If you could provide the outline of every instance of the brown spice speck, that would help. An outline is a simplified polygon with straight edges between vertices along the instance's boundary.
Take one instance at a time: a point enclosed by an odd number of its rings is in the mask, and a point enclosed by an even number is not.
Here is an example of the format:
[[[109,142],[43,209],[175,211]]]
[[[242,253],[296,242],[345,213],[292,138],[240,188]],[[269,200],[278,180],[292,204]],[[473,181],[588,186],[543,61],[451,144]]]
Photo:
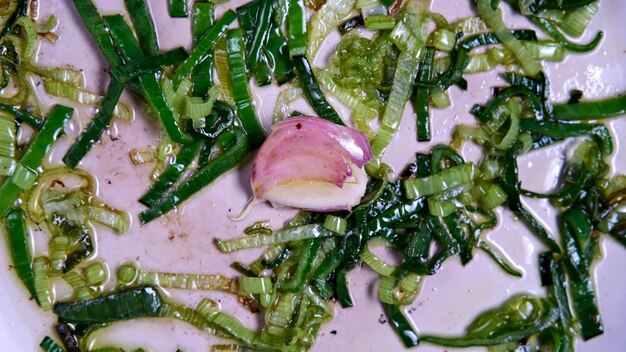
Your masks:
[[[244,307],[250,311],[250,312],[255,314],[260,312],[260,310],[259,303],[254,299],[249,297],[239,296],[238,299],[239,303],[241,303]]]

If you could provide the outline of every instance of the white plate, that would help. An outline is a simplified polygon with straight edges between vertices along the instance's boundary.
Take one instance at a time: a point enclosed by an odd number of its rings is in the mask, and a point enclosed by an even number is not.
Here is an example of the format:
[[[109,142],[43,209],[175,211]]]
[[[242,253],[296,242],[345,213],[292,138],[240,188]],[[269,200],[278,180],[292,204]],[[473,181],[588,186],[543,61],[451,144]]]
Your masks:
[[[128,234],[119,236],[97,226],[98,257],[114,269],[122,262],[135,259],[145,268],[159,271],[236,274],[228,265],[235,260],[249,262],[258,255],[257,251],[244,251],[228,255],[221,254],[213,244],[214,237],[227,238],[240,236],[243,228],[257,220],[270,220],[272,227],[280,227],[295,211],[258,206],[246,220],[235,224],[227,220],[227,215],[240,210],[250,195],[248,183],[250,168],[249,163],[222,177],[200,194],[184,204],[177,213],[140,227],[135,216],[143,209],[137,200],[147,186],[151,165],[133,166],[128,159],[128,150],[155,144],[155,124],[144,117],[143,108],[137,107],[135,120],[131,125],[117,124],[119,139],[104,138],[84,161],[83,166],[97,175],[99,182],[99,196],[111,205],[131,212],[134,222]],[[459,335],[474,316],[486,308],[498,305],[512,294],[523,291],[545,295],[537,280],[537,255],[542,249],[525,227],[507,211],[501,211],[499,227],[488,234],[526,272],[523,279],[514,279],[504,274],[482,253],[477,252],[474,260],[464,268],[457,259],[449,260],[435,276],[426,279],[422,293],[406,311],[421,332]],[[602,98],[626,91],[625,51],[626,47],[622,21],[626,18],[626,3],[614,0],[603,2],[583,40],[587,39],[600,28],[607,32],[602,44],[593,55],[570,55],[564,63],[545,65],[552,84],[553,100],[564,101],[573,87],[583,90],[586,98]],[[382,316],[381,306],[376,300],[376,275],[365,267],[355,269],[349,276],[355,307],[344,310],[338,307],[334,321],[322,328],[314,351],[362,351],[403,350],[402,344]],[[26,291],[17,280],[7,261],[6,246],[1,244],[0,254],[0,351],[36,351],[44,335],[52,335],[54,315],[42,312],[28,297]],[[93,42],[80,22],[69,0],[41,2],[40,19],[53,12],[61,19],[57,32],[61,38],[55,45],[42,43],[38,56],[39,63],[55,66],[65,64],[83,69],[90,89],[103,92],[108,79],[103,71],[104,63]],[[604,258],[596,267],[596,284],[605,330],[605,334],[579,346],[579,351],[617,351],[626,346],[626,335],[622,331],[626,315],[626,282],[621,271],[626,265],[626,251],[610,238],[603,238]],[[503,83],[494,74],[469,76],[469,92],[452,89],[454,107],[434,113],[433,143],[414,143],[414,125],[408,107],[401,128],[402,138],[396,139],[389,151],[394,157],[394,165],[400,167],[409,161],[416,150],[427,151],[435,143],[448,143],[453,125],[474,121],[468,112],[472,104],[488,101],[492,86]],[[115,325],[99,334],[97,345],[123,345],[128,348],[145,347],[157,351],[207,351],[217,340],[183,323],[167,320],[141,320]],[[546,192],[556,185],[554,176],[562,162],[564,153],[562,147],[551,147],[520,158],[521,177],[526,188]],[[161,48],[165,50],[181,45],[189,46],[191,38],[189,20],[168,18],[165,1],[150,1],[158,29]],[[255,327],[259,318],[249,314],[229,296],[208,292],[185,292],[173,290],[169,292],[174,299],[193,305],[206,296],[220,300],[225,311],[235,314],[246,324]],[[626,172],[626,145],[622,145],[626,124],[622,119],[611,123],[617,143],[617,151],[613,157],[614,172]],[[451,19],[470,14],[468,0],[436,1],[432,9]],[[267,129],[277,90],[266,88],[257,91],[254,100]],[[545,201],[528,201],[532,210],[554,231],[555,213]],[[123,11],[123,1],[99,0],[98,5],[104,15]],[[35,231],[36,253],[44,253],[47,241],[44,234]],[[51,160],[58,163],[66,146],[54,150]],[[441,351],[445,349],[422,345],[420,351]],[[234,1],[219,8],[234,8],[242,1]],[[465,147],[465,153],[472,156],[473,147]],[[134,102],[133,98],[125,94],[123,101]],[[82,108],[77,112],[84,117],[88,109]],[[321,65],[326,57],[318,57],[316,64]],[[74,137],[65,136],[65,145]],[[515,23],[526,23],[516,16]]]

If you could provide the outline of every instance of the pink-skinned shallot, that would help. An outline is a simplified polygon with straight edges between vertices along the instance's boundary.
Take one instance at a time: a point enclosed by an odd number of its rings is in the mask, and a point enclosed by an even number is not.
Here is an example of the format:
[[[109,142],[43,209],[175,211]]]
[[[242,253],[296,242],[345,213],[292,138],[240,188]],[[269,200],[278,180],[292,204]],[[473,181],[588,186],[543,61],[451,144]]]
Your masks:
[[[339,210],[348,210],[358,204],[365,192],[368,178],[363,166],[372,159],[371,147],[365,135],[353,128],[338,125],[318,117],[294,117],[281,122],[273,126],[271,133],[260,149],[254,161],[251,182],[255,203],[259,201],[267,201],[276,207],[283,206],[320,212],[327,212]]]

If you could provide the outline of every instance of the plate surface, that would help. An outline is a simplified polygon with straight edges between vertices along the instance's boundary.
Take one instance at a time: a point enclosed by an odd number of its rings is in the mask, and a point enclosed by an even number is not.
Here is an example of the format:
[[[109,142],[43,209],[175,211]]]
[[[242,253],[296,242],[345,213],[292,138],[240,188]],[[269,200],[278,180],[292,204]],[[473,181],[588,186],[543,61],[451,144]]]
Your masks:
[[[258,220],[267,220],[277,229],[296,212],[259,205],[243,222],[230,222],[227,216],[240,210],[250,196],[249,186],[250,162],[222,177],[174,213],[141,227],[136,220],[142,206],[136,201],[147,187],[151,165],[133,166],[127,156],[131,148],[142,148],[156,144],[156,124],[145,117],[143,107],[135,105],[135,121],[130,124],[115,124],[115,138],[107,137],[93,149],[82,166],[93,172],[99,180],[99,196],[111,205],[131,212],[134,222],[129,232],[121,237],[97,226],[98,257],[114,270],[123,262],[137,260],[143,268],[159,271],[236,274],[228,265],[235,260],[246,262],[256,258],[257,251],[245,251],[227,255],[221,254],[213,244],[214,237],[227,238],[240,236],[245,227]],[[500,225],[488,234],[525,272],[523,279],[514,279],[502,273],[480,252],[465,268],[456,260],[449,260],[435,276],[427,278],[421,294],[406,310],[421,333],[460,334],[471,319],[486,308],[497,305],[514,293],[525,291],[543,295],[537,272],[537,256],[542,247],[530,235],[527,229],[507,211],[499,211]],[[626,38],[623,34],[623,21],[626,16],[626,2],[605,0],[582,40],[586,40],[600,28],[607,33],[600,47],[592,55],[571,55],[562,63],[546,65],[554,100],[563,102],[572,88],[582,89],[589,99],[613,96],[626,90]],[[355,307],[347,310],[337,308],[335,320],[323,328],[314,351],[403,351],[402,345],[389,326],[376,299],[376,275],[366,267],[355,269],[349,276]],[[37,351],[41,338],[52,333],[54,315],[42,312],[31,300],[8,265],[5,242],[0,242],[0,351]],[[59,17],[59,41],[53,45],[42,43],[38,53],[38,62],[49,66],[68,65],[84,70],[88,89],[102,92],[108,80],[103,59],[83,27],[70,0],[40,2],[40,19],[52,13]],[[596,285],[605,326],[605,334],[579,346],[578,351],[616,351],[626,346],[626,335],[622,331],[626,318],[626,281],[621,270],[626,266],[626,251],[610,238],[604,238],[604,258],[596,267]],[[493,86],[504,83],[494,74],[469,75],[469,92],[452,89],[453,108],[434,111],[434,141],[428,144],[414,142],[414,125],[408,105],[399,135],[387,154],[393,155],[392,163],[398,170],[410,160],[415,151],[426,151],[436,143],[448,143],[453,125],[474,122],[468,111],[473,104],[487,101]],[[123,345],[128,348],[144,347],[157,351],[206,351],[218,340],[180,322],[157,320],[141,320],[115,325],[97,334],[96,345]],[[520,157],[521,176],[524,187],[538,191],[550,191],[556,184],[556,177],[570,144],[565,143]],[[150,1],[162,50],[191,43],[190,24],[187,19],[170,19],[167,13],[166,1]],[[184,292],[172,290],[168,293],[177,300],[192,305],[207,296],[219,301],[225,311],[235,314],[246,324],[256,327],[259,317],[248,314],[232,297],[209,292]],[[613,173],[626,173],[626,122],[621,119],[610,122],[618,145],[612,157]],[[254,90],[255,103],[267,130],[278,90],[272,87]],[[449,20],[471,14],[470,0],[435,1],[432,10],[443,13]],[[555,231],[555,213],[545,201],[527,201],[532,210],[551,230]],[[124,12],[123,0],[99,0],[98,5],[103,15]],[[58,163],[75,134],[69,127],[62,143],[52,152],[49,163]],[[35,253],[44,253],[47,241],[45,234],[34,230]],[[77,111],[81,122],[93,111],[81,106]],[[476,158],[476,148],[466,144],[464,152],[469,158]],[[237,0],[219,7],[218,14],[241,3]],[[524,20],[507,14],[508,23],[524,24]],[[439,348],[425,345],[419,347],[419,351],[444,351]],[[321,66],[328,57],[321,54],[314,63]],[[123,102],[136,103],[132,96],[124,95]],[[339,36],[335,34],[329,38],[330,46]],[[299,101],[298,110],[309,112]]]

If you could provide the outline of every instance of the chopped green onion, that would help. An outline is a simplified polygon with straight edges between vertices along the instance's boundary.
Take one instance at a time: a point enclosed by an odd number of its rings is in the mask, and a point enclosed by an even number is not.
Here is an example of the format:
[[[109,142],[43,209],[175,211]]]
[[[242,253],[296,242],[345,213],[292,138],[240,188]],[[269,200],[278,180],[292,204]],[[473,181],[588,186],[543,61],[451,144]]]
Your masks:
[[[168,7],[170,16],[176,18],[183,18],[188,17],[188,15],[187,0],[168,0],[169,5]]]
[[[255,148],[261,145],[265,137],[263,132],[259,124],[250,95],[248,86],[248,82],[244,66],[244,44],[241,29],[228,30],[227,37],[227,48],[228,62],[230,77],[230,84],[232,91],[238,116],[249,141],[251,148]]]
[[[201,41],[203,36],[209,31],[214,24],[215,5],[210,2],[193,2],[193,23],[192,27],[193,33],[193,42],[195,46]],[[193,96],[205,96],[213,83],[213,63],[214,51],[211,56],[210,54],[203,62],[199,63],[192,73],[193,91]]]
[[[198,170],[188,179],[182,183],[171,192],[163,197],[155,204],[140,214],[139,216],[142,223],[146,223],[153,220],[174,209],[179,205],[201,189],[209,184],[223,174],[234,167],[245,158],[249,150],[248,142],[243,131],[236,127],[231,133],[222,135],[221,137],[234,139],[233,145],[220,155],[208,162],[205,166]]]
[[[224,35],[229,25],[236,19],[236,14],[231,10],[227,10],[222,16],[201,39],[201,40],[197,42],[188,58],[179,65],[173,76],[176,83],[179,82],[189,77],[195,67],[209,57],[210,50],[213,49],[219,38]]]
[[[404,183],[408,198],[414,199],[429,195],[437,194],[449,189],[470,183],[481,175],[477,167],[470,163],[466,163],[446,169],[429,177],[419,178],[408,180]]]
[[[9,250],[13,267],[16,271],[17,275],[33,297],[37,299],[38,295],[34,283],[34,278],[31,255],[31,242],[23,209],[17,208],[13,208],[5,213],[5,234],[8,240]]]
[[[307,42],[306,32],[307,28],[305,7],[303,0],[288,0],[289,5],[288,8],[288,14],[287,18],[288,22],[288,45],[290,57],[301,56],[306,54]]]
[[[272,285],[272,280],[268,277],[248,277],[244,276],[239,278],[240,289],[242,293],[247,294],[261,294],[272,293],[273,290]]]
[[[30,189],[34,183],[38,173],[37,171],[46,155],[61,132],[66,122],[73,113],[73,109],[60,105],[56,105],[52,109],[41,130],[35,137],[33,141],[18,163],[12,176],[0,186],[0,214],[4,215],[7,210],[11,207],[22,191]]]
[[[243,249],[256,248],[272,244],[277,244],[316,238],[321,237],[326,237],[337,236],[338,234],[328,231],[323,226],[315,224],[317,225],[305,225],[292,228],[287,228],[274,232],[271,236],[263,235],[255,235],[227,240],[216,239],[216,243],[221,252],[228,253]]]
[[[115,79],[111,79],[108,89],[97,113],[89,124],[86,129],[77,139],[67,152],[63,159],[64,163],[70,167],[76,167],[83,157],[86,155],[93,145],[101,136],[110,123],[113,116],[113,112],[125,85],[120,83]]]
[[[65,351],[62,346],[58,344],[58,343],[48,336],[47,336],[41,341],[40,346],[44,352],[65,352]]]
[[[542,70],[541,65],[533,58],[529,56],[527,48],[517,39],[510,33],[503,20],[501,10],[497,8],[493,9],[491,0],[477,0],[477,4],[478,12],[489,28],[491,28],[502,44],[510,50],[511,50],[525,71],[532,76],[538,75]]]
[[[345,125],[332,106],[326,100],[320,88],[313,72],[310,64],[306,57],[302,55],[293,58],[293,60],[300,83],[300,85],[307,99],[317,114],[321,117],[339,125]]]
[[[44,310],[49,310],[52,308],[54,301],[54,296],[50,279],[48,275],[49,263],[48,259],[44,257],[38,257],[33,260],[32,266],[33,270],[34,286],[36,295],[36,299],[40,306]]]
[[[154,74],[146,74],[138,77],[139,81],[144,97],[151,108],[157,115],[170,138],[178,143],[185,144],[190,142],[191,138],[181,130],[172,111]],[[105,16],[105,22],[109,26],[111,35],[121,56],[125,59],[125,62],[141,58],[143,55],[139,44],[122,16]]]
[[[99,261],[96,261],[86,266],[83,270],[88,286],[98,286],[104,284],[108,279],[108,272],[103,263]]]
[[[154,317],[158,316],[163,303],[161,296],[156,290],[150,287],[139,287],[121,291],[97,298],[83,301],[69,302],[57,302],[54,306],[54,312],[59,318],[69,322],[95,324],[112,322],[143,317]]]
[[[142,48],[147,56],[153,56],[159,54],[159,49],[157,36],[153,19],[150,13],[150,10],[145,0],[125,0],[124,3],[133,25],[136,30],[137,35]]]
[[[323,225],[327,230],[332,231],[340,235],[341,235],[345,234],[347,226],[347,221],[343,218],[337,216],[331,215],[327,215],[325,218],[324,225]]]

